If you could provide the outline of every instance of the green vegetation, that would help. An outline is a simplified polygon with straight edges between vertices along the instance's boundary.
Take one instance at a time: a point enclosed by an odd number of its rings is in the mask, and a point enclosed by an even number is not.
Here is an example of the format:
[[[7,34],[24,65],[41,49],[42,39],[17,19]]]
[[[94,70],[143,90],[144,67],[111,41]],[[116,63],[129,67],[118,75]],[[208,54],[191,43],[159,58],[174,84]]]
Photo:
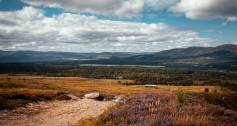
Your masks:
[[[1,69],[0,73],[13,73],[11,74],[19,73],[34,74],[38,75],[55,76],[60,76],[64,77],[65,76],[78,77],[76,76],[85,77],[103,79],[124,79],[135,80],[135,83],[129,83],[129,85],[134,84],[146,84],[169,85],[185,85],[183,86],[192,85],[216,85],[229,88],[233,90],[237,90],[237,74],[233,73],[213,71],[207,71],[187,70],[183,69],[161,68],[155,68],[133,67],[98,67],[88,67],[84,66],[84,67],[76,65],[72,63],[71,64],[57,63],[39,63],[35,64],[33,63],[23,64],[0,64],[0,69]]]
[[[178,91],[176,94],[177,98],[179,102],[179,103],[186,104],[188,101],[188,95],[186,94],[182,91]]]

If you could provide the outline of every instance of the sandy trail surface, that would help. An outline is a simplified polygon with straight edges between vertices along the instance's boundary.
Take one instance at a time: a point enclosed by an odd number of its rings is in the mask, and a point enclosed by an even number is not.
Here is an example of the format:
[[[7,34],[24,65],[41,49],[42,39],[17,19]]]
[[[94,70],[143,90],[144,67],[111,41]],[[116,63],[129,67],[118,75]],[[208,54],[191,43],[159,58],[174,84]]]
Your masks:
[[[114,102],[110,101],[102,101],[104,102],[88,99],[81,99],[77,100],[63,101],[41,102],[37,104],[30,104],[26,106],[28,107],[23,108],[19,108],[15,110],[7,111],[0,111],[0,125],[3,126],[68,126],[73,125],[77,123],[82,119],[93,117],[96,117],[103,113],[104,111],[115,104]]]

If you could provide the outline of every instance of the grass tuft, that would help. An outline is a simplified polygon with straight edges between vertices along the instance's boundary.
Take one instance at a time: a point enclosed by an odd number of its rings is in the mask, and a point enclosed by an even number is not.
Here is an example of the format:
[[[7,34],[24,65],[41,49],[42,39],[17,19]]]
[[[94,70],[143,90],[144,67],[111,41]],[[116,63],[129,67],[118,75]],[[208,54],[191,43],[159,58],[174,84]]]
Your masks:
[[[178,98],[179,103],[184,104],[186,104],[188,101],[188,95],[186,94],[181,90],[180,92],[179,90],[176,94],[177,100]]]

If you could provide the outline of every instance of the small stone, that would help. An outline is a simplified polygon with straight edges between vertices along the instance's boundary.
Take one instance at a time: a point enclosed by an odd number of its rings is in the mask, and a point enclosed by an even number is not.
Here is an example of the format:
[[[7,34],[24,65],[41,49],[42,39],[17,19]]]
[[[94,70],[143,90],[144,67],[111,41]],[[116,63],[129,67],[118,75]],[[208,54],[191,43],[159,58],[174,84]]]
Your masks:
[[[76,100],[80,99],[76,96],[70,94],[66,96],[70,97],[72,100]]]
[[[90,99],[96,99],[100,96],[99,92],[95,92],[91,93],[84,95],[85,98]]]
[[[124,96],[120,95],[116,96],[113,98],[115,99],[114,102],[120,103],[124,102]]]

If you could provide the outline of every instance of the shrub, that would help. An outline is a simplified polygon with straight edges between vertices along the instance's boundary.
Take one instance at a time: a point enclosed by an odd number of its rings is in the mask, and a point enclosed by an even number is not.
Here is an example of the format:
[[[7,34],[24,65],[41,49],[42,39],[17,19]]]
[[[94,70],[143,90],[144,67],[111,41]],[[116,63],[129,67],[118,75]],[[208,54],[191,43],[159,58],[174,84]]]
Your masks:
[[[208,93],[210,91],[208,90],[210,89],[206,88],[204,89],[205,93]]]
[[[184,104],[188,102],[188,95],[186,94],[182,91],[178,91],[176,94],[177,98],[180,104],[181,102],[183,104],[184,102]]]
[[[21,88],[26,86],[12,83],[1,83],[0,86],[0,88],[4,88],[2,89],[9,88],[17,88],[21,87]]]

